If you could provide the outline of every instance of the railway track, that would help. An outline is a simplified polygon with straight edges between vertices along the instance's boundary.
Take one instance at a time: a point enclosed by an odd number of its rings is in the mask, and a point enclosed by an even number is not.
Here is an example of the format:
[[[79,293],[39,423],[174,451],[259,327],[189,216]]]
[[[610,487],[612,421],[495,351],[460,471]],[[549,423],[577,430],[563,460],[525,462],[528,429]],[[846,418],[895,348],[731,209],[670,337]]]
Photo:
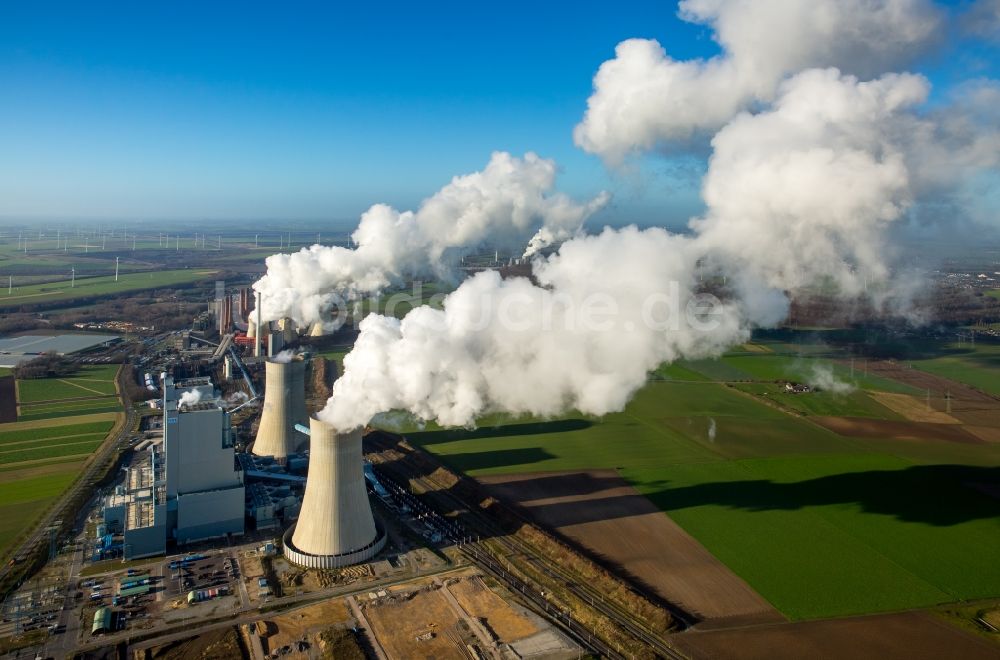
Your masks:
[[[462,499],[428,478],[407,469],[407,476],[422,488],[448,500],[450,506],[466,520],[473,520],[478,531],[476,538],[486,534],[504,549],[503,557],[494,556],[482,542],[470,540],[473,534],[451,531],[452,539],[459,543],[462,550],[473,561],[539,607],[551,612],[555,609],[538,586],[527,583],[510,571],[514,562],[531,564],[532,569],[556,581],[576,597],[613,622],[621,630],[647,646],[659,656],[678,660],[686,657],[671,646],[657,633],[638,621],[633,613],[606,599],[603,593],[552,561],[540,556],[528,544],[508,534],[492,519],[468,506]],[[565,612],[557,620],[582,642],[590,645],[593,650],[609,657],[626,657],[621,650],[612,648]],[[397,489],[405,488],[379,470],[380,477],[392,482]],[[377,442],[385,449],[385,442]],[[504,566],[504,560],[511,562]]]

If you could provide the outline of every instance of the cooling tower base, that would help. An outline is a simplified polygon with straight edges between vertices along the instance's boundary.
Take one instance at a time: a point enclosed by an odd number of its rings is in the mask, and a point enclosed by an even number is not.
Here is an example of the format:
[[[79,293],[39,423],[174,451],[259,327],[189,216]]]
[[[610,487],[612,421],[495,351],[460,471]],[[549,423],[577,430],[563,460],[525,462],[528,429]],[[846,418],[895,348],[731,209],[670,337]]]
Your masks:
[[[292,525],[283,535],[284,554],[287,560],[293,563],[307,568],[322,569],[335,569],[364,562],[374,557],[384,548],[387,538],[383,528],[376,519],[376,538],[369,544],[361,548],[344,553],[333,555],[314,555],[300,551],[293,546],[292,539],[297,522]]]

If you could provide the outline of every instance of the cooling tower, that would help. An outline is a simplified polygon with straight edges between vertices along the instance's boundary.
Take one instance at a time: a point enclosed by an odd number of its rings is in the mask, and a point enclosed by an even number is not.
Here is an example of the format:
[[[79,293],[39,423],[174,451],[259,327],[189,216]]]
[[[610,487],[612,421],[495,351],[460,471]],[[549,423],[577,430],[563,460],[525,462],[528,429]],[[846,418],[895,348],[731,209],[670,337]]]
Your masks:
[[[308,331],[308,335],[312,337],[320,337],[325,335],[325,334],[322,322],[316,320],[310,327]]]
[[[308,418],[305,405],[304,386],[305,363],[300,359],[294,358],[289,361],[279,362],[267,360],[265,370],[265,392],[261,417],[253,449],[254,454],[262,456],[273,456],[282,463],[289,453],[294,453],[299,442],[294,428],[295,424],[304,424]]]
[[[386,536],[376,525],[368,498],[363,468],[361,429],[357,429],[348,433],[338,434],[332,426],[315,418],[310,418],[310,465],[301,510],[296,524],[285,533],[284,542],[286,559],[310,568],[331,569],[365,561],[375,556],[385,544]]]
[[[297,337],[294,322],[291,318],[285,317],[279,323],[279,327],[281,331],[283,340],[285,344],[293,342]]]

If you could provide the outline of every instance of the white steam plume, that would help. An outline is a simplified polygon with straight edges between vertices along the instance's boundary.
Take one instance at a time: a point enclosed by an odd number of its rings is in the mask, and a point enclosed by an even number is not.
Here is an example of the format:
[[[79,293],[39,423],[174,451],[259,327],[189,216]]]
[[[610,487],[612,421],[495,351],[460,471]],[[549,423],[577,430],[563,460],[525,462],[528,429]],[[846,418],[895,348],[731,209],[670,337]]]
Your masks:
[[[270,360],[276,363],[285,364],[291,362],[295,356],[295,352],[290,349],[286,349],[271,357]]]
[[[187,406],[192,406],[200,402],[202,395],[200,391],[195,389],[193,389],[183,392],[178,402],[178,407]]]
[[[537,285],[523,278],[504,281],[494,272],[469,279],[446,299],[442,310],[420,307],[402,319],[368,316],[322,417],[341,429],[363,424],[382,411],[400,410],[447,425],[470,425],[483,413],[552,415],[573,409],[597,415],[620,410],[654,367],[678,358],[714,355],[747,337],[750,326],[780,323],[787,313],[786,292],[831,281],[835,292],[852,297],[864,291],[865,282],[884,282],[889,274],[883,242],[886,226],[900,217],[911,202],[912,175],[906,156],[911,145],[892,126],[922,121],[910,109],[926,97],[927,81],[916,75],[888,75],[867,83],[831,70],[809,70],[785,82],[773,107],[754,115],[742,113],[717,135],[704,189],[707,213],[692,223],[693,237],[682,237],[659,230],[607,230],[597,237],[581,237],[563,243],[556,255],[533,263]],[[675,311],[693,300],[698,272],[725,274],[732,299],[721,307],[711,329],[686,321],[663,328],[648,318],[649,302],[676,295]],[[607,305],[605,323],[581,323],[580,311]]]
[[[263,294],[262,313],[264,321],[290,316],[301,326],[320,320],[336,294],[347,299],[374,294],[406,277],[429,275],[447,279],[462,257],[485,244],[520,253],[527,247],[530,254],[554,242],[565,240],[577,234],[585,220],[608,202],[609,196],[603,193],[581,205],[563,194],[553,192],[557,165],[530,152],[520,159],[504,152],[496,152],[482,171],[453,178],[451,182],[421,204],[419,210],[401,212],[389,206],[377,203],[363,214],[353,237],[356,248],[313,246],[291,255],[279,254],[267,258],[267,273],[253,287]]]
[[[893,142],[892,127],[906,108],[922,101],[928,91],[925,79],[911,75],[889,75],[870,82],[860,82],[833,69],[805,71],[784,83],[773,108],[755,115],[740,114],[712,139],[713,152],[702,188],[707,212],[691,223],[706,250],[729,271],[772,288],[792,291],[816,284],[821,278],[829,278],[841,293],[852,296],[865,292],[866,282],[883,281],[888,277],[884,231],[887,224],[899,218],[911,200],[910,175],[901,148]]]
[[[750,331],[736,305],[721,305],[711,319],[700,319],[695,311],[695,251],[689,239],[655,228],[641,231],[630,227],[565,242],[554,256],[534,262],[537,285],[524,278],[502,280],[497,272],[478,273],[446,298],[442,310],[419,306],[401,320],[379,315],[366,317],[353,351],[344,358],[344,374],[336,381],[331,399],[319,417],[344,430],[367,423],[376,413],[404,409],[419,419],[467,427],[485,412],[550,415],[573,409],[596,416],[621,409],[657,365],[680,358],[717,355],[732,343],[746,340]]]
[[[838,395],[852,392],[856,388],[851,384],[839,379],[835,375],[831,366],[823,364],[814,364],[810,372],[807,377],[807,383],[813,388],[818,390],[831,392]]]
[[[679,61],[669,57],[657,41],[642,39],[625,40],[617,46],[615,58],[602,64],[594,78],[594,90],[585,116],[573,133],[577,145],[615,165],[620,163],[630,154],[717,130],[741,110],[772,99],[783,77],[810,67],[836,67],[850,74],[871,77],[888,71],[923,51],[936,40],[942,25],[942,12],[926,0],[687,0],[680,3],[680,17],[690,22],[710,26],[723,52],[712,59]]]

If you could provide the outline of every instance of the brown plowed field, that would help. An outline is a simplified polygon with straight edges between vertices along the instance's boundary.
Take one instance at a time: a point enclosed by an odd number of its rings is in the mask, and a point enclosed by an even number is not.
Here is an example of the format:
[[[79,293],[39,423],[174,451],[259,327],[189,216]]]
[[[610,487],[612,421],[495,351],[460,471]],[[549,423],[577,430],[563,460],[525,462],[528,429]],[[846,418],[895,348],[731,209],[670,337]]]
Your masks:
[[[733,623],[782,621],[783,617],[745,582],[712,555],[698,542],[629,485],[613,469],[601,471],[490,476],[478,478],[499,498],[520,505],[541,524],[551,528],[623,570],[670,602],[703,619],[725,619]]]
[[[740,629],[682,633],[671,640],[691,657],[710,660],[798,660],[804,658],[815,660],[938,660],[944,658],[960,658],[964,660],[996,660],[1000,655],[1000,646],[950,626],[929,614],[919,613],[904,613],[884,615],[768,625]]]
[[[1000,443],[1000,428],[994,427],[970,426],[965,426],[964,429],[986,442],[995,443]]]
[[[983,444],[984,440],[958,426],[951,424],[935,424],[919,422],[881,420],[865,418],[845,417],[822,417],[818,416],[810,419],[838,434],[849,437],[894,439],[901,440],[938,441],[971,444]]]
[[[947,411],[947,404],[944,397],[947,392],[950,396],[951,416],[965,424],[1000,427],[1000,400],[986,393],[959,382],[911,368],[904,363],[888,360],[869,362],[869,369],[873,374],[908,384],[925,392],[930,389],[930,400],[932,411]]]
[[[870,396],[878,402],[910,421],[947,424],[959,424],[959,420],[948,414],[940,411],[927,409],[926,400],[922,401],[909,395],[896,393],[880,392],[871,392]]]

